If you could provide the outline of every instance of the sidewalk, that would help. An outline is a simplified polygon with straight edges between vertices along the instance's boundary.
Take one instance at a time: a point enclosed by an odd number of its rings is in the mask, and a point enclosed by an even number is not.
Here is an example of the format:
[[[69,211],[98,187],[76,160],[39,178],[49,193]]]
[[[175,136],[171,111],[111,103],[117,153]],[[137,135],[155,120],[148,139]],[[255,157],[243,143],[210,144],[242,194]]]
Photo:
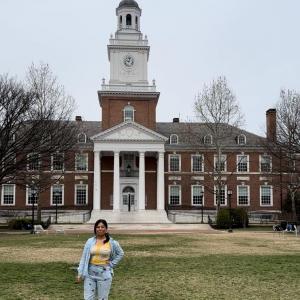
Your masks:
[[[189,233],[193,232],[210,233],[218,233],[207,224],[113,224],[109,226],[109,232],[112,233],[135,234],[145,234],[168,233]],[[49,229],[55,231],[63,231],[66,233],[93,233],[93,224],[52,224]]]

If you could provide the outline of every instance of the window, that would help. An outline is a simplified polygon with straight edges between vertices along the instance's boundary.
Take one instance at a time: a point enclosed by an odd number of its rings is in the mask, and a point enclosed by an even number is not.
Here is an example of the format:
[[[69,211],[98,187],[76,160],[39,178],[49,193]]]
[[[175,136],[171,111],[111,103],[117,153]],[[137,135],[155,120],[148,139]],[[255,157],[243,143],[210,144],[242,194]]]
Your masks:
[[[2,191],[1,195],[2,195],[1,199],[2,205],[15,205],[15,185],[13,184],[3,184],[2,187]]]
[[[246,143],[246,136],[243,134],[242,134],[238,136],[237,139],[237,143],[240,145],[245,145]]]
[[[32,153],[27,155],[27,167],[28,171],[35,171],[39,170],[39,155],[36,153]]]
[[[52,170],[55,171],[63,171],[64,169],[64,154],[62,153],[56,153],[52,155]]]
[[[261,155],[260,158],[260,171],[263,172],[271,172],[271,156],[267,155]]]
[[[227,205],[227,195],[226,197],[227,188],[226,186],[222,186],[220,192],[221,193],[218,193],[218,187],[216,185],[214,189],[215,190],[215,194],[214,196],[215,202],[215,206],[217,206],[217,200],[218,194],[219,194],[220,205],[223,206]]]
[[[34,202],[34,205],[37,205],[37,189],[33,187],[27,187],[26,192],[26,205],[32,205]]]
[[[82,133],[78,134],[78,143],[86,143],[86,134],[85,133]]]
[[[56,184],[51,187],[51,205],[63,205],[64,193],[64,186],[61,184]]]
[[[123,111],[124,113],[124,122],[129,121],[134,121],[134,109],[131,105],[127,105],[127,107],[126,105]]]
[[[203,155],[198,155],[198,154],[196,155],[192,155],[191,159],[192,161],[192,172],[203,172],[203,164],[204,158],[203,160]]]
[[[174,154],[170,155],[169,156],[169,171],[172,172],[179,172],[180,170],[180,155]]]
[[[181,186],[176,185],[173,185],[169,186],[169,204],[172,205],[180,205],[181,201]]]
[[[127,14],[126,17],[126,24],[127,26],[131,26],[132,24],[132,16],[129,14]]]
[[[203,202],[204,191],[204,187],[200,185],[192,185],[192,205],[201,205],[201,207],[204,203]]]
[[[212,144],[212,136],[210,135],[206,135],[204,138],[204,144],[208,144],[206,145],[211,144]]]
[[[75,187],[75,204],[78,205],[86,205],[88,201],[87,202],[88,197],[88,193],[87,195],[88,189],[88,185],[84,184],[76,184]]]
[[[263,206],[270,206],[274,205],[272,203],[273,199],[272,194],[272,186],[265,185],[260,187],[260,205]]]
[[[225,155],[221,155],[220,157],[220,161],[218,161],[219,156],[218,155],[214,155],[214,165],[215,171],[217,171],[226,172],[227,166],[226,162],[227,160],[227,156]]]
[[[245,206],[249,205],[249,186],[243,185],[242,186],[238,186],[238,205],[243,206]]]
[[[237,171],[240,172],[248,172],[248,166],[249,160],[248,155],[237,155]]]
[[[178,144],[178,136],[176,134],[172,134],[170,137],[170,144]]]
[[[75,157],[75,170],[78,171],[88,171],[88,154],[86,153],[80,154],[82,153],[77,153]]]

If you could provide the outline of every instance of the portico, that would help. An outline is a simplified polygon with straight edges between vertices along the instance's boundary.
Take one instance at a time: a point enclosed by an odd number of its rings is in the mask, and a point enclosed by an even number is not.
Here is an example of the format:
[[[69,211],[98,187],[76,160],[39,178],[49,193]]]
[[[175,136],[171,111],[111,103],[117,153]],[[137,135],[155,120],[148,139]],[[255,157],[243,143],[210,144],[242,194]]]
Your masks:
[[[92,216],[90,222],[93,223],[96,219],[105,217],[110,223],[155,223],[153,222],[165,223],[169,222],[167,218],[164,206],[165,201],[164,192],[164,146],[167,138],[139,124],[132,121],[126,121],[93,137],[94,147],[94,192]],[[101,171],[101,155],[108,155],[113,156],[112,193],[110,196],[110,210],[103,205],[109,194],[102,189],[110,189],[102,183],[102,174],[105,174],[104,170]],[[146,181],[146,173],[156,177],[156,190],[150,190],[147,187],[148,196],[146,192],[147,185],[152,183]],[[156,162],[156,168],[151,170],[146,170],[146,158]],[[148,209],[152,206],[147,203],[149,196],[156,200],[155,209]]]

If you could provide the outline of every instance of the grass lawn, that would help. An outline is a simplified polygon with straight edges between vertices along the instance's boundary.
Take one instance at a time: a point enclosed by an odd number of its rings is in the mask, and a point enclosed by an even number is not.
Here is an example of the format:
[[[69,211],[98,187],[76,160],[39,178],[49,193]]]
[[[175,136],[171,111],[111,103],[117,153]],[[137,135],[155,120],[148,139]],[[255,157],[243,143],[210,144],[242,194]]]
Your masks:
[[[213,234],[202,233],[182,234],[148,235],[114,235],[125,251],[125,258],[116,270],[110,298],[120,300],[130,299],[134,300],[153,299],[161,300],[192,299],[265,299],[299,299],[300,291],[300,238],[293,235],[284,236],[266,232],[236,231],[232,234],[225,233]],[[0,300],[9,299],[13,300],[22,299],[82,299],[83,288],[81,284],[75,284],[75,272],[72,268],[79,261],[83,244],[90,235],[10,235],[0,234]]]

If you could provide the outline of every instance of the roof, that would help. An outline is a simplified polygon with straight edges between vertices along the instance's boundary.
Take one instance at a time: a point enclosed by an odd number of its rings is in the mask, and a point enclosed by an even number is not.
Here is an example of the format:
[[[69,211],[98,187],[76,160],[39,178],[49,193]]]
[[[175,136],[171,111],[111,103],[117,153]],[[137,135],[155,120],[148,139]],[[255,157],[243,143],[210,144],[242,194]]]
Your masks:
[[[213,144],[210,146],[204,144],[204,137],[210,134],[207,125],[203,123],[172,123],[158,122],[156,125],[156,132],[168,138],[169,138],[171,134],[175,134],[178,136],[179,144],[172,144],[166,143],[166,150],[185,150],[199,148],[214,148]],[[256,149],[262,147],[262,141],[264,138],[249,132],[226,124],[222,124],[221,127],[227,137],[224,140],[224,145],[230,149],[248,149]],[[93,144],[92,140],[89,138],[102,132],[102,123],[99,121],[80,121],[82,122],[77,122],[80,127],[80,133],[85,133],[87,136],[87,143]],[[237,142],[237,137],[244,134],[246,138],[246,145],[239,145]]]
[[[119,5],[117,9],[119,9],[125,7],[134,7],[140,9],[138,3],[136,1],[132,0],[122,0]]]

